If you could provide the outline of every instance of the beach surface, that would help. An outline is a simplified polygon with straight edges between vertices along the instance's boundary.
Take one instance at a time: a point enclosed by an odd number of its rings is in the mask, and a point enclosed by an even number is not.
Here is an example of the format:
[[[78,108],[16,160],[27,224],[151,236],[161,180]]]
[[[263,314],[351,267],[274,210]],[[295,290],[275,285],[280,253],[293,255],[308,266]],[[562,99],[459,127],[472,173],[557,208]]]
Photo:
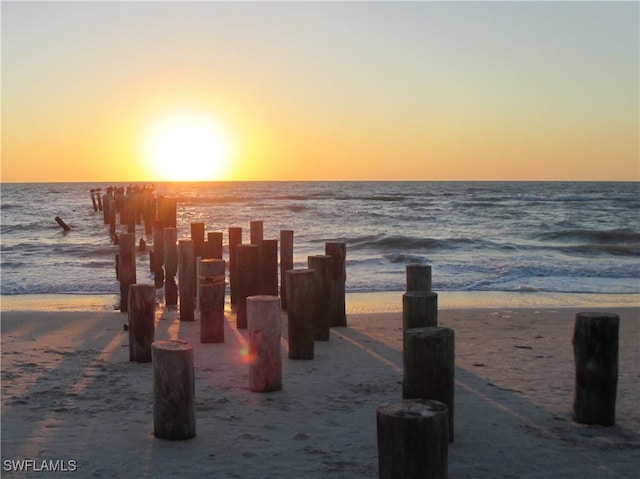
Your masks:
[[[152,363],[129,363],[127,315],[111,311],[4,311],[1,316],[2,338],[2,477],[41,477],[77,474],[81,477],[347,478],[376,478],[378,473],[375,413],[379,404],[402,400],[402,321],[400,312],[349,314],[347,328],[333,328],[328,342],[315,342],[315,360],[288,360],[286,315],[282,316],[283,391],[257,394],[248,390],[247,331],[235,329],[235,315],[226,312],[225,344],[200,344],[200,322],[179,322],[176,311],[156,311],[156,340],[181,338],[194,346],[196,389],[196,438],[184,441],[168,441],[153,437]],[[488,307],[440,309],[439,324],[455,330],[455,440],[449,446],[449,478],[546,478],[599,477],[636,478],[640,465],[640,307],[608,307],[605,311],[620,314],[620,352],[616,426],[608,427],[578,425],[571,419],[574,379],[572,339],[575,312],[602,308],[525,308]],[[54,466],[67,472],[45,470]],[[15,471],[26,464],[30,471]]]

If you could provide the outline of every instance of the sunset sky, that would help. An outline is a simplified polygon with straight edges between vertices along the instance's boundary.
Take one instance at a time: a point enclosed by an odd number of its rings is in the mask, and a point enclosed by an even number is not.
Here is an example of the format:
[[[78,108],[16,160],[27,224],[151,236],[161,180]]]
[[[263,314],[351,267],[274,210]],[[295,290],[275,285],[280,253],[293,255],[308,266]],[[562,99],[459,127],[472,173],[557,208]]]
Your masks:
[[[293,180],[640,180],[639,2],[201,2],[1,2],[2,39],[2,182],[55,181],[153,181],[178,179]]]

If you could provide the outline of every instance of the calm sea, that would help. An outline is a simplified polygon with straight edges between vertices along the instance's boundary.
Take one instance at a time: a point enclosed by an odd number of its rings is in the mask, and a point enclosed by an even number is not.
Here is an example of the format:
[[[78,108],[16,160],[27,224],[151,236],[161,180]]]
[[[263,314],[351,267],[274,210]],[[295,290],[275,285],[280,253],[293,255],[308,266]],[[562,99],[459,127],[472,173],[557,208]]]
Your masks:
[[[156,194],[177,197],[179,239],[190,236],[190,222],[204,222],[208,231],[223,231],[226,245],[228,226],[243,226],[244,240],[248,242],[250,220],[263,220],[265,238],[278,239],[280,229],[294,229],[295,267],[305,267],[307,255],[323,254],[325,241],[347,242],[347,291],[352,292],[403,291],[405,284],[405,265],[412,263],[432,264],[434,291],[484,291],[640,294],[640,183],[488,182],[222,182],[218,183],[155,183]],[[110,294],[119,292],[113,267],[117,247],[112,244],[101,213],[93,211],[89,189],[118,185],[111,183],[53,183],[45,184],[1,184],[1,294]],[[147,253],[138,253],[138,282],[152,282]],[[53,219],[59,215],[73,230],[65,233]],[[143,226],[138,227],[137,236],[144,237]],[[147,244],[152,247],[152,237],[146,237]]]

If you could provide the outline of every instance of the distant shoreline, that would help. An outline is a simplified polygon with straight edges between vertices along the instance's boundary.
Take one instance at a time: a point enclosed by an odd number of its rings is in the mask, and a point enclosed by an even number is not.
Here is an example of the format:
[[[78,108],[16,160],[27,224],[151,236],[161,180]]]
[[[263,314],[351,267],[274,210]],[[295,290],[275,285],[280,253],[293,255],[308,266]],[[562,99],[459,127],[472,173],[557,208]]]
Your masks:
[[[473,291],[443,291],[438,293],[438,309],[470,309],[539,308],[593,308],[640,307],[640,294],[608,294],[574,293]],[[32,295],[0,295],[0,312],[11,311],[118,311],[119,294],[34,294]],[[385,292],[362,292],[347,293],[346,298],[347,314],[389,313],[402,312],[402,291],[389,291]]]

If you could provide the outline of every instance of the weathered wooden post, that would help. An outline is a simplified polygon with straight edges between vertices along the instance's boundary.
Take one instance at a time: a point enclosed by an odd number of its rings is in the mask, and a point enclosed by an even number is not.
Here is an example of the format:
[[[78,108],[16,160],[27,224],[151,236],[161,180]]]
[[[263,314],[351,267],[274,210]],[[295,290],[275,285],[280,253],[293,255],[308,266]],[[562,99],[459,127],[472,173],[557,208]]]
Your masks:
[[[101,189],[97,188],[99,189],[96,189],[96,197],[98,209],[98,211],[103,211],[103,206],[102,202]]]
[[[287,270],[287,287],[288,307],[287,311],[288,325],[289,359],[314,359],[314,318],[315,314],[312,307],[315,302],[315,290],[314,271],[309,269]]]
[[[195,283],[195,269],[193,249],[193,240],[179,240],[178,245],[178,253],[179,257],[178,262],[179,302],[180,321],[194,321],[195,295],[196,288]]]
[[[250,243],[258,246],[263,239],[263,221],[250,221]]]
[[[282,365],[280,341],[281,331],[281,313],[280,300],[279,296],[263,295],[246,297],[249,337],[249,387],[252,392],[265,392],[278,391],[282,389]]]
[[[151,345],[154,341],[155,321],[155,287],[152,285],[132,284],[129,288],[128,307],[129,341],[130,361],[141,362],[150,362],[152,358],[151,355]]]
[[[432,289],[431,265],[413,264],[406,265],[406,292],[417,291],[425,291],[430,292]]]
[[[161,288],[164,283],[164,272],[163,268],[164,262],[164,235],[165,235],[162,223],[158,221],[155,221],[153,227],[153,251],[149,258],[152,258],[151,265],[151,270],[154,274],[154,283],[157,288]]]
[[[236,272],[237,276],[236,293],[236,322],[238,329],[247,329],[247,312],[246,297],[258,295],[260,286],[259,275],[259,246],[251,244],[241,244],[236,246]]]
[[[143,217],[144,223],[144,230],[146,235],[152,234],[153,230],[156,220],[156,198],[150,195],[146,195],[144,202],[144,213]]]
[[[58,225],[63,228],[64,231],[69,231],[72,229],[58,216],[57,216],[54,218]]]
[[[223,258],[223,232],[207,232],[207,242],[205,248],[205,256],[208,258],[219,259]]]
[[[278,241],[274,239],[270,240],[266,240],[262,239],[259,243],[260,250],[259,255],[260,267],[260,294],[265,295],[278,296]]]
[[[163,230],[163,253],[165,268],[165,304],[169,307],[177,306],[178,294],[175,278],[178,268],[177,234],[177,229],[173,227],[165,227]]]
[[[193,348],[188,342],[179,340],[171,341],[157,341],[152,344],[154,416],[154,435],[159,438],[173,440],[182,440],[192,438],[196,435],[195,396],[195,384]]]
[[[194,253],[194,257],[202,257],[204,252],[205,236],[205,224],[200,222],[190,224],[191,230],[191,240],[193,241]]]
[[[119,236],[118,255],[118,278],[120,285],[120,312],[128,312],[128,302],[129,286],[136,283],[135,239],[135,234],[124,233]]]
[[[286,271],[292,270],[294,268],[293,253],[293,246],[294,230],[280,230],[280,287],[281,305],[282,309],[286,310],[288,306],[286,291]]]
[[[346,269],[346,243],[342,242],[325,242],[325,254],[333,258],[331,290],[330,323],[331,327],[347,327],[345,301]]]
[[[403,379],[403,399],[412,399],[416,398],[436,400],[447,405],[449,418],[448,424],[449,430],[449,441],[453,441],[454,423],[454,333],[453,329],[440,327],[421,328],[405,330],[405,347],[403,353],[404,372]]]
[[[314,271],[315,290],[316,292],[314,305],[309,305],[314,312],[314,338],[318,341],[328,341],[330,337],[330,313],[331,289],[332,261],[332,257],[325,255],[313,255],[308,257],[308,268]]]
[[[92,204],[94,212],[98,212],[97,201],[96,203],[95,193],[96,195],[95,190],[91,189],[90,191],[91,195]]]
[[[106,194],[104,195],[103,196],[103,221],[105,225],[110,223],[109,222],[111,205],[111,202],[112,198]]]
[[[419,400],[408,400],[393,404],[383,403],[376,410],[379,475],[379,479],[446,479],[448,472],[448,421],[447,406],[439,401]]]
[[[177,202],[175,198],[171,197],[158,197],[157,201],[158,215],[158,220],[160,220],[165,227],[177,228]]]
[[[583,424],[596,424],[606,426],[614,425],[617,391],[619,343],[619,316],[613,313],[591,312],[578,312],[575,318],[573,341],[575,365],[575,379],[573,409],[573,421]]]
[[[114,238],[116,233],[116,212],[117,214],[116,206],[116,202],[114,198],[110,198],[109,204],[110,204],[108,221],[109,227],[109,233],[112,238]]]
[[[242,244],[242,227],[228,227],[229,249],[229,277],[230,299],[231,304],[235,306],[237,304],[236,291],[237,276],[236,269],[237,246]]]
[[[438,302],[438,294],[430,291],[411,291],[403,294],[403,328],[405,331],[409,329],[426,327],[437,326]]]
[[[225,286],[225,261],[220,259],[202,259],[200,263],[199,286],[200,291],[199,296],[200,303],[199,307],[200,311],[200,339],[202,343],[217,343],[224,342],[224,325],[225,321],[224,314]]]

